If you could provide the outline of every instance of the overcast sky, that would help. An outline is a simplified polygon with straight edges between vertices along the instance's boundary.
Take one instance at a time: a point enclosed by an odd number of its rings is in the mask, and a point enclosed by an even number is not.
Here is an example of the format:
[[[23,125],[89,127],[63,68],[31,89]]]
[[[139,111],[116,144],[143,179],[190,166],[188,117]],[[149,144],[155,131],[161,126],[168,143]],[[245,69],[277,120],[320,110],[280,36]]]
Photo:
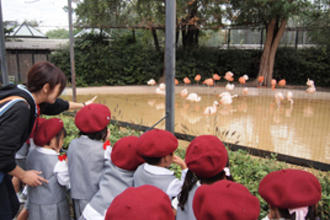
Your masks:
[[[39,29],[44,33],[52,29],[63,28],[68,29],[68,15],[63,9],[64,6],[67,6],[69,0],[0,0],[2,3],[3,21],[13,20],[21,23],[25,20],[34,20],[39,21],[40,25]]]

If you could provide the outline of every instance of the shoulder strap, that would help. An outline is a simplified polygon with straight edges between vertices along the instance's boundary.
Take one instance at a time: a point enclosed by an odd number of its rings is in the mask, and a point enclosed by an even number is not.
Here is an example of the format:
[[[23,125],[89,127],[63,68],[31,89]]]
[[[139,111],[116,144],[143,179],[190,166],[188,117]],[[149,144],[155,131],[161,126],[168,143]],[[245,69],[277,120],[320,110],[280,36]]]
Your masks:
[[[10,96],[5,98],[1,100],[0,99],[0,104],[8,101],[9,102],[5,104],[5,105],[0,108],[0,116],[1,116],[12,106],[16,103],[20,101],[22,101],[26,102],[27,101],[23,98],[18,96]]]

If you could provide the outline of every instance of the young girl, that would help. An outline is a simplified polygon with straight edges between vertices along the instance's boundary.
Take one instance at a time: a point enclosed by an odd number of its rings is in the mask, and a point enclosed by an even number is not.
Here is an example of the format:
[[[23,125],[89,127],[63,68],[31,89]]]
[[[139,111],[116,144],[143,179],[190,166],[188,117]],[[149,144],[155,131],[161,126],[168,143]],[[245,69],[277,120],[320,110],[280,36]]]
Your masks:
[[[27,157],[26,164],[29,169],[33,169],[41,171],[41,175],[48,180],[48,184],[44,184],[36,187],[29,187],[28,192],[29,201],[28,205],[29,215],[29,219],[34,220],[42,220],[46,219],[57,220],[70,219],[68,203],[66,197],[66,186],[69,184],[68,169],[64,156],[60,156],[59,153],[62,147],[65,134],[65,130],[63,126],[63,122],[59,119],[54,118],[43,121],[39,126],[34,140],[36,145],[41,147],[37,147],[30,152]]]
[[[143,163],[143,159],[137,154],[137,150],[136,146],[138,137],[132,136],[128,136],[122,138],[115,143],[111,152],[111,160],[105,161],[105,169],[104,174],[99,184],[99,191],[95,194],[91,200],[86,206],[83,212],[81,220],[83,219],[92,220],[104,220],[105,215],[108,208],[111,203],[116,196],[122,192],[127,188],[133,186],[133,175],[137,167],[142,163]]]
[[[259,185],[259,193],[268,204],[270,209],[268,215],[263,218],[264,220],[275,219],[286,219],[299,220],[310,219],[312,220],[317,219],[316,210],[317,204],[321,198],[321,186],[317,178],[312,174],[305,171],[293,169],[286,169],[272,172],[263,178]]]
[[[105,220],[166,220],[174,220],[175,218],[174,214],[171,207],[171,203],[169,197],[160,189],[154,186],[150,185],[144,185],[137,187],[130,187],[116,197],[111,204],[107,211],[106,215]]]
[[[227,179],[232,180],[232,178],[229,172],[228,163],[228,156],[227,151],[225,147],[221,141],[215,136],[211,135],[202,135],[194,139],[187,148],[185,160],[188,167],[188,170],[181,192],[178,197],[179,204],[179,208],[177,210],[177,215],[176,219],[181,220],[192,220],[196,219],[193,212],[192,205],[193,198],[196,191],[198,187],[202,184],[210,184],[219,180]]]
[[[258,198],[250,193],[248,189],[244,186],[238,183],[231,181],[226,180],[222,180],[214,183],[210,185],[206,184],[203,185],[197,189],[193,201],[193,210],[197,220],[254,220],[258,219],[260,211],[260,204]]]
[[[71,195],[74,205],[75,218],[79,219],[86,205],[99,189],[99,185],[105,166],[104,160],[105,154],[103,146],[110,133],[107,127],[110,122],[111,113],[108,107],[101,104],[91,104],[84,107],[79,111],[77,113],[75,119],[75,123],[80,131],[80,136],[72,141],[69,146],[68,153],[68,162],[71,187]]]

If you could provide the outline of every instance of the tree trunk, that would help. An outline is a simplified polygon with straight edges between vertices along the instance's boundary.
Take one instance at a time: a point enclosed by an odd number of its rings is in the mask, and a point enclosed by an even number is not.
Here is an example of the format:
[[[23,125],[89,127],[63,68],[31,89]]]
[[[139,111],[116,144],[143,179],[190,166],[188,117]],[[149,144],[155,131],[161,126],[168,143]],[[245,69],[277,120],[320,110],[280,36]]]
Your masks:
[[[161,52],[160,48],[157,34],[156,29],[152,28],[151,27],[152,36],[153,34],[154,44],[156,51],[160,53]]]
[[[279,29],[278,26],[278,21],[274,18],[273,18],[267,27],[266,40],[264,44],[264,50],[260,60],[259,71],[259,76],[264,76],[265,82],[264,80],[264,85],[268,86],[267,87],[271,86],[271,82],[273,75],[273,71],[276,53],[280,41],[284,33],[287,22],[287,20],[282,20]]]
[[[281,39],[284,33],[287,22],[287,20],[282,20],[280,26],[276,35],[273,41],[273,42],[269,56],[268,67],[268,72],[266,80],[267,80],[267,84],[270,85],[271,81],[271,80],[273,77],[273,72],[275,59],[276,53],[277,50]]]
[[[276,24],[276,20],[275,18],[271,20],[271,21],[267,26],[266,35],[266,39],[264,43],[264,49],[260,60],[259,71],[258,75],[260,76],[264,76],[266,78],[268,67],[267,69],[268,63],[268,59],[272,43],[273,39],[275,24]]]
[[[135,43],[136,43],[136,38],[135,29],[132,29],[132,42]]]

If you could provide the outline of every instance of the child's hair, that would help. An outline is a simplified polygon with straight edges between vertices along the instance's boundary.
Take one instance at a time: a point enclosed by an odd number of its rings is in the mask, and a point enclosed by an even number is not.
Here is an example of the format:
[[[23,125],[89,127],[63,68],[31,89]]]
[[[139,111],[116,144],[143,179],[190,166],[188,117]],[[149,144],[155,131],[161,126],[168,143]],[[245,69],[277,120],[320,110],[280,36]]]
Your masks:
[[[146,163],[150,164],[151,165],[156,165],[160,164],[162,157],[152,157],[142,156],[142,157]],[[173,152],[169,154],[172,155],[173,155],[173,153]]]
[[[142,156],[142,157],[146,163],[150,164],[151,165],[158,165],[160,162],[161,161],[161,157],[150,157]]]
[[[226,174],[224,170],[220,171],[219,173],[212,177],[208,178],[201,178],[195,175],[192,171],[188,170],[183,184],[182,189],[179,195],[179,199],[178,197],[179,202],[178,206],[184,211],[184,206],[188,199],[189,193],[194,185],[196,184],[198,180],[200,180],[202,184],[211,184],[217,181],[222,180],[226,178],[227,180],[234,181],[233,177],[230,175],[226,176]],[[226,166],[229,167],[229,161],[228,161]]]
[[[290,220],[295,220],[296,218],[296,213],[294,213],[290,214],[288,209],[284,209],[278,208],[279,213],[281,218],[284,218]],[[312,220],[316,220],[317,215],[317,211],[315,206],[309,206],[308,209],[308,213],[305,218],[305,219]]]
[[[58,147],[60,139],[61,139],[62,135],[64,136],[62,137],[66,137],[67,133],[66,134],[66,130],[64,127],[56,134],[57,135],[53,137],[56,138],[56,146]],[[51,140],[46,144],[49,145]]]
[[[85,133],[81,131],[80,131],[79,135],[85,135],[89,137],[90,139],[94,140],[98,140],[105,141],[105,140],[107,136],[108,128],[106,127],[100,131],[92,133]]]

